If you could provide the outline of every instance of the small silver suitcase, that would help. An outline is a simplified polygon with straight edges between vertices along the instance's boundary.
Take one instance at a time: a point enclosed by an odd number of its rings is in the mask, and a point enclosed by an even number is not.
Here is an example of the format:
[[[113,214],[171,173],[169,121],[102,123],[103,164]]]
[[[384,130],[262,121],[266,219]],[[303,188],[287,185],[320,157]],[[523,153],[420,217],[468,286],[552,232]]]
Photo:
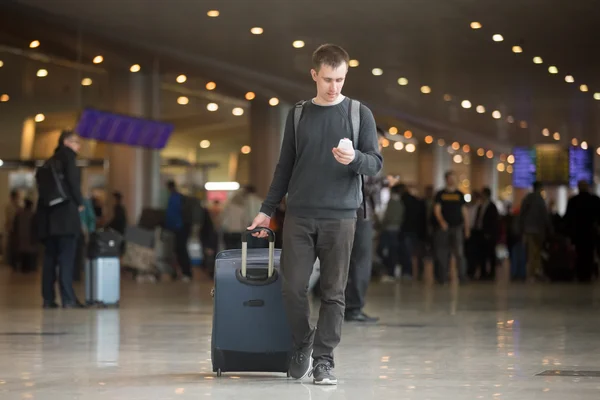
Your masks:
[[[120,262],[118,257],[101,257],[89,260],[91,259],[86,260],[85,270],[86,296],[86,303],[91,305],[95,304],[103,306],[119,306],[120,296]]]

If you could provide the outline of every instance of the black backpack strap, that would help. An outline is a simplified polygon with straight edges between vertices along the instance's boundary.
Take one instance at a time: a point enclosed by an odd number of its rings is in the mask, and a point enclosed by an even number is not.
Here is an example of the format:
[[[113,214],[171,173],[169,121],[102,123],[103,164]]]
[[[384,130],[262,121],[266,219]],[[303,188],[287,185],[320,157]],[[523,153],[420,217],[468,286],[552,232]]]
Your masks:
[[[350,98],[349,109],[349,116],[351,125],[352,133],[352,140],[355,150],[358,146],[360,131],[360,126],[361,118],[360,114],[361,102],[351,99]],[[366,220],[367,217],[367,205],[365,197],[364,184],[364,177],[360,174],[362,199],[363,215]]]
[[[294,111],[294,130],[295,142],[296,152],[298,148],[298,141],[297,132],[300,120],[302,116],[304,106],[306,102],[307,101],[300,101],[296,103]]]

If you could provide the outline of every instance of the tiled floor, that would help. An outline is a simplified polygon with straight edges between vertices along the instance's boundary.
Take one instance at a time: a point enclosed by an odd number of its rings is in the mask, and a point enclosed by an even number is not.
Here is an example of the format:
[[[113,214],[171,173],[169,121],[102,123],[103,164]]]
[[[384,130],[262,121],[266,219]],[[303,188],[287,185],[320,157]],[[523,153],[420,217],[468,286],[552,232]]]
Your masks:
[[[553,372],[545,376],[536,375],[551,370],[600,372],[600,286],[470,284],[463,287],[434,287],[415,284],[374,284],[370,290],[368,311],[383,318],[380,324],[369,326],[346,324],[343,331],[343,341],[337,352],[339,386],[335,388],[314,387],[309,381],[297,382],[276,374],[225,375],[218,380],[211,371],[210,358],[211,299],[209,282],[147,284],[137,284],[124,279],[121,310],[41,310],[38,277],[14,277],[5,267],[0,272],[0,400],[31,399],[56,400],[77,399],[94,400],[201,399],[205,398],[246,400],[289,399],[546,399],[600,399],[600,377],[566,376]]]

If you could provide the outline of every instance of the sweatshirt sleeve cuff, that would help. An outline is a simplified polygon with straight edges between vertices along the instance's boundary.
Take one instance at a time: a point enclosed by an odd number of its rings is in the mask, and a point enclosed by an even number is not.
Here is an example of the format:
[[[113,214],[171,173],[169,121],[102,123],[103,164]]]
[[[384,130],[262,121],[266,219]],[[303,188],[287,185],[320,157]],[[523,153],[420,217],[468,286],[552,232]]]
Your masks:
[[[273,215],[274,211],[272,208],[263,204],[261,207],[260,212],[270,218]]]

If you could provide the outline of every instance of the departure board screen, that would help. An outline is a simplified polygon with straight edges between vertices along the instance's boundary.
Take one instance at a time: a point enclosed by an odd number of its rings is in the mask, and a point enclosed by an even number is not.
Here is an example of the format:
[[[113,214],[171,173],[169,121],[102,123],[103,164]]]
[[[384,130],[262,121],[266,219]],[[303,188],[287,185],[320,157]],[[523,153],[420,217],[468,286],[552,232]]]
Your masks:
[[[542,144],[535,147],[536,159],[536,179],[544,184],[553,185],[564,185],[568,184],[570,179],[569,162],[569,150],[559,145],[547,144]]]
[[[513,149],[513,153],[515,160],[513,167],[513,186],[516,188],[520,188],[527,189],[532,187],[534,182],[536,179],[536,153],[535,149],[526,147],[518,147]]]
[[[589,149],[583,149],[579,147],[573,146],[569,148],[569,167],[570,175],[569,184],[572,188],[577,186],[578,182],[583,180],[593,185],[594,175],[594,171],[593,162],[594,158],[593,151]]]
[[[163,149],[166,145],[174,128],[173,124],[115,114],[88,108],[83,111],[75,131],[82,137],[110,143],[123,144],[154,149]]]

